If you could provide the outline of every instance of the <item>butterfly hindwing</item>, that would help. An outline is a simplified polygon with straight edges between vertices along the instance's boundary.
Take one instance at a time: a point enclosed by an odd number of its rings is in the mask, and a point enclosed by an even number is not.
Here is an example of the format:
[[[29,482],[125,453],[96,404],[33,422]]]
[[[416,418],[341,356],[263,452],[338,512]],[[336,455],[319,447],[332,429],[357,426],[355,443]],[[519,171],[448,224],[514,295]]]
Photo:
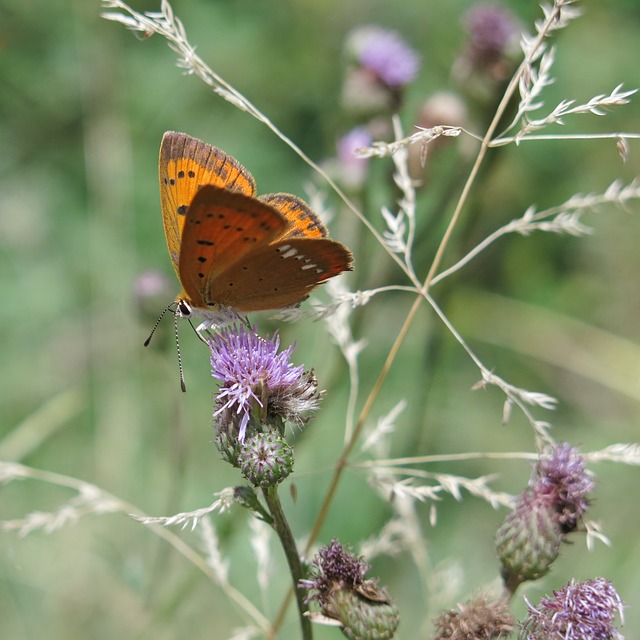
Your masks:
[[[315,286],[344,271],[351,269],[352,257],[348,249],[339,243],[325,238],[304,238],[293,237],[278,240],[268,245],[254,249],[240,261],[231,265],[211,282],[207,295],[213,300],[243,312],[283,308],[296,304],[306,298]]]
[[[241,272],[251,255],[283,234],[287,226],[285,218],[274,208],[248,195],[209,185],[199,190],[187,211],[182,235],[178,268],[178,275],[185,291],[194,306],[208,306],[220,302],[212,293],[213,284],[222,273],[236,266]]]

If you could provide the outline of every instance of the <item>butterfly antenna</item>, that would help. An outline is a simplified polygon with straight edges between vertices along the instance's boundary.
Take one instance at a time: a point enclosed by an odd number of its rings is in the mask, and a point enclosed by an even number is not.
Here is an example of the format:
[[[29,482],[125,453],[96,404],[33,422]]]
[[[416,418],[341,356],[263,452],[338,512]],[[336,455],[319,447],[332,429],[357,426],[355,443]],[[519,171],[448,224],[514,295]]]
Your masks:
[[[186,385],[184,376],[184,372],[181,354],[179,342],[178,319],[177,312],[174,316],[174,328],[176,347],[179,370],[180,380],[180,384],[182,392],[186,392]]]
[[[146,347],[149,345],[152,338],[160,323],[168,310],[170,310],[174,304],[174,301],[164,308],[160,315],[156,321],[147,339],[145,340],[144,345]]]

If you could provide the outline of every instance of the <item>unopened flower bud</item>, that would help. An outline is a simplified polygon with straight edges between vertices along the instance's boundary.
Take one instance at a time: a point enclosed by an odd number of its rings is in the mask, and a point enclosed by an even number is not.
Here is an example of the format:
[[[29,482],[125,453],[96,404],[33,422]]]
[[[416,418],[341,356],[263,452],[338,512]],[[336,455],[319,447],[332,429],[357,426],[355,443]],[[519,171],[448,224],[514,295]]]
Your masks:
[[[292,449],[283,437],[274,432],[256,434],[244,442],[238,457],[238,464],[244,477],[255,486],[265,487],[272,487],[281,482],[292,472],[294,459]]]
[[[358,591],[336,588],[327,595],[323,613],[343,623],[341,629],[345,637],[351,640],[387,640],[392,639],[399,624],[399,614],[395,605],[386,600],[370,599],[364,596]],[[371,584],[368,589],[376,589]]]
[[[496,548],[498,557],[501,563],[501,571],[504,581],[512,591],[523,581],[534,580],[546,574],[557,557],[563,537],[558,525],[554,510],[546,497],[530,492],[525,492],[519,499],[515,509],[506,518],[496,534]]]

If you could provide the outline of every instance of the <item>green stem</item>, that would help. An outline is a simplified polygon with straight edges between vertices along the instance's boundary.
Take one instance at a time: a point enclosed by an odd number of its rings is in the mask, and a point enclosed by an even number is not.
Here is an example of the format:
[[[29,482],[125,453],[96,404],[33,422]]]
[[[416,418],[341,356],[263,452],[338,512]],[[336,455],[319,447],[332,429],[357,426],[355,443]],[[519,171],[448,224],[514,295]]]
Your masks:
[[[310,619],[305,615],[308,610],[303,594],[297,585],[303,576],[300,559],[292,533],[285,516],[277,491],[277,487],[269,487],[262,490],[266,502],[273,519],[272,525],[279,537],[289,566],[293,582],[293,589],[296,596],[303,640],[312,640],[313,635]]]

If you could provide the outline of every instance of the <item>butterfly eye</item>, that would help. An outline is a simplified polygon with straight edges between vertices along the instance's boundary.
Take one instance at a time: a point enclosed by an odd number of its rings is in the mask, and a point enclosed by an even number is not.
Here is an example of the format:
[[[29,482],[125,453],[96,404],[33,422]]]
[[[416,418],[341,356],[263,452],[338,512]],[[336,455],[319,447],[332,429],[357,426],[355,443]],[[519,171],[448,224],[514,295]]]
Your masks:
[[[192,315],[192,310],[189,304],[184,300],[178,300],[176,308],[176,314],[180,317],[187,318]]]

